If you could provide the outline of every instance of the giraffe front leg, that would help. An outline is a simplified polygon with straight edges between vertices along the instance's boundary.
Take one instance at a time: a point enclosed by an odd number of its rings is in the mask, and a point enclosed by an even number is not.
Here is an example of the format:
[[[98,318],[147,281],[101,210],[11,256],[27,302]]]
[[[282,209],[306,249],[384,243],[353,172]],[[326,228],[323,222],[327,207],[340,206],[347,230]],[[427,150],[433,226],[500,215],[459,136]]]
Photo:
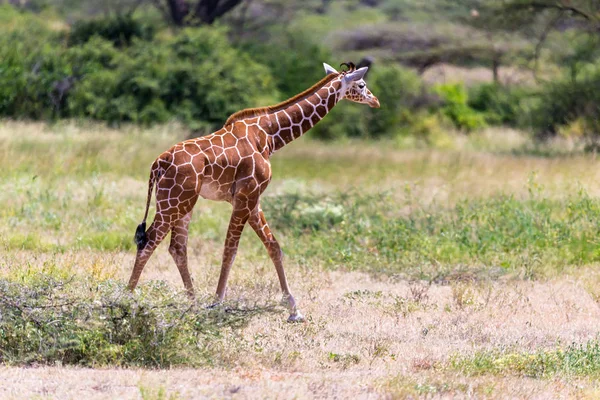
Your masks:
[[[225,296],[226,290],[226,286],[230,270],[235,258],[243,229],[249,217],[251,209],[247,207],[257,203],[243,197],[239,197],[233,200],[233,211],[230,220],[225,242],[220,275],[216,293],[216,302],[213,306],[222,302]]]
[[[274,264],[280,283],[281,288],[283,295],[283,301],[288,307],[290,314],[287,322],[303,322],[304,318],[298,309],[294,298],[289,288],[283,266],[283,254],[277,241],[272,233],[261,209],[259,204],[253,212],[248,222],[261,240],[266,248]]]

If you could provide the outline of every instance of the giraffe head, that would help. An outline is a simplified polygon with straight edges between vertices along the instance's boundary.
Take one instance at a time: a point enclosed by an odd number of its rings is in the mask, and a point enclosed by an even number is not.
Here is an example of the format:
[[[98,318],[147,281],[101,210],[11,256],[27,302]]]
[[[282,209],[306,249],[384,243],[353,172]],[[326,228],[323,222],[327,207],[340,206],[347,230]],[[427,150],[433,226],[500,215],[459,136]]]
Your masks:
[[[379,108],[380,106],[379,100],[371,92],[367,87],[366,83],[363,79],[369,67],[365,67],[357,69],[354,64],[350,62],[341,64],[341,66],[346,66],[349,68],[345,71],[339,72],[326,63],[323,64],[326,72],[326,74],[335,74],[339,75],[342,83],[341,92],[342,94],[341,99],[347,99],[354,102],[366,104],[373,108]]]

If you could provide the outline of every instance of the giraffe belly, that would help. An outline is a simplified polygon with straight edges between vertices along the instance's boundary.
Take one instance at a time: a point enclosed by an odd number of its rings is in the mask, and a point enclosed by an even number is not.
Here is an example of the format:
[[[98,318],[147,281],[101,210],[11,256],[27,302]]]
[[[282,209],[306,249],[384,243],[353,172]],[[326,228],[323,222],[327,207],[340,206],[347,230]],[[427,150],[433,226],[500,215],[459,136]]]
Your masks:
[[[218,201],[230,201],[232,197],[231,192],[228,190],[230,185],[222,186],[214,182],[206,182],[202,184],[200,192],[200,196],[206,199]]]

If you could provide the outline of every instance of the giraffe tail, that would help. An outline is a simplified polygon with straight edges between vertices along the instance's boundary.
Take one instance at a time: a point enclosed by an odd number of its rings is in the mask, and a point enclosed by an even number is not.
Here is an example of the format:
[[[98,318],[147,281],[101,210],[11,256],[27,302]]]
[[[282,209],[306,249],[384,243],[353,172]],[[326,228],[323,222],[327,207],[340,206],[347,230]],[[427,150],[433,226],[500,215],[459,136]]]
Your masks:
[[[147,197],[147,201],[144,218],[142,223],[138,225],[134,237],[134,241],[137,246],[138,250],[140,250],[144,248],[148,241],[146,230],[146,222],[147,218],[153,190],[158,174],[157,172],[159,168],[158,161],[157,159],[152,165],[149,180],[149,184]]]
[[[147,243],[146,227],[146,223],[145,221],[138,225],[138,226],[135,233],[134,241],[137,246],[137,249],[140,250],[144,248]]]

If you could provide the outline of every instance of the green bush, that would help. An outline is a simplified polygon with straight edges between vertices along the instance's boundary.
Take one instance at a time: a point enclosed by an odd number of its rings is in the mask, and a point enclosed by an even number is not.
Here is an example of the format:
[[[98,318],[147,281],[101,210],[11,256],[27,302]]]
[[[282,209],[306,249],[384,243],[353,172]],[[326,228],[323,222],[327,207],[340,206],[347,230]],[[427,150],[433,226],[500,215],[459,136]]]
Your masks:
[[[575,80],[568,77],[545,84],[539,94],[537,103],[531,111],[531,122],[540,135],[556,135],[562,126],[566,126],[578,120],[586,127],[583,136],[596,137],[600,134],[600,90],[600,64],[580,72]]]
[[[484,127],[486,124],[483,115],[469,106],[468,101],[468,94],[463,84],[444,84],[436,86],[435,90],[440,95],[444,102],[440,111],[449,118],[451,119],[457,128],[469,131]]]
[[[257,63],[229,44],[225,31],[213,28],[185,29],[173,38],[151,41],[134,41],[131,46],[119,52],[108,50],[96,52],[96,48],[108,46],[99,39],[69,51],[70,57],[80,59],[81,65],[89,70],[76,87],[70,100],[70,109],[73,115],[90,117],[111,122],[132,122],[146,124],[161,122],[174,118],[192,125],[200,121],[216,126],[222,124],[229,115],[241,109],[273,102],[274,82],[267,68]]]
[[[284,99],[292,97],[306,89],[324,77],[324,71],[320,63],[330,61],[332,57],[330,50],[318,43],[314,43],[297,33],[292,33],[285,30],[273,33],[273,38],[267,42],[251,42],[244,45],[245,50],[249,56],[253,57],[259,62],[269,67],[278,89]]]
[[[408,125],[409,114],[413,113],[420,107],[421,99],[425,93],[422,81],[416,73],[411,70],[395,65],[375,65],[372,72],[369,76],[368,86],[380,101],[381,109],[367,109],[368,116],[369,133],[370,137],[378,137],[396,133],[399,127]]]
[[[130,45],[133,39],[137,38],[145,40],[152,40],[154,33],[154,28],[150,25],[144,24],[129,14],[127,14],[89,20],[81,20],[76,22],[73,26],[68,37],[68,42],[70,46],[79,45],[86,43],[94,36],[99,36],[111,42],[116,46],[120,47]]]
[[[70,67],[63,58],[59,47],[50,42],[42,42],[38,45],[29,42],[21,32],[13,32],[0,36],[0,115],[10,116],[16,118],[46,119],[53,117],[58,110],[58,98],[54,97],[57,83],[70,73]]]
[[[52,30],[38,17],[18,13],[11,7],[2,6],[2,10],[12,13],[9,19],[0,18],[0,115],[18,118],[47,119],[64,117],[89,118],[115,123],[128,122],[143,124],[160,123],[172,119],[177,119],[193,127],[209,125],[213,129],[221,125],[229,115],[241,109],[274,103],[279,96],[269,69],[231,45],[224,29],[209,27],[183,30],[174,35],[149,40],[150,36],[137,22],[129,17],[86,22],[76,25],[71,33],[69,48],[64,41],[64,32]],[[19,24],[10,23],[19,20]]]
[[[524,97],[528,95],[527,89],[503,86],[495,83],[487,83],[476,86],[469,92],[468,105],[473,109],[483,114],[487,122],[494,125],[503,124],[512,126],[516,126],[520,120],[520,116],[523,111],[521,102]]]
[[[62,58],[61,41],[61,32],[50,28],[50,23],[40,16],[19,12],[12,7],[0,4],[0,115],[8,116],[16,118],[29,118],[36,119],[53,117],[58,108],[54,102],[55,85],[69,73],[69,64]]]

